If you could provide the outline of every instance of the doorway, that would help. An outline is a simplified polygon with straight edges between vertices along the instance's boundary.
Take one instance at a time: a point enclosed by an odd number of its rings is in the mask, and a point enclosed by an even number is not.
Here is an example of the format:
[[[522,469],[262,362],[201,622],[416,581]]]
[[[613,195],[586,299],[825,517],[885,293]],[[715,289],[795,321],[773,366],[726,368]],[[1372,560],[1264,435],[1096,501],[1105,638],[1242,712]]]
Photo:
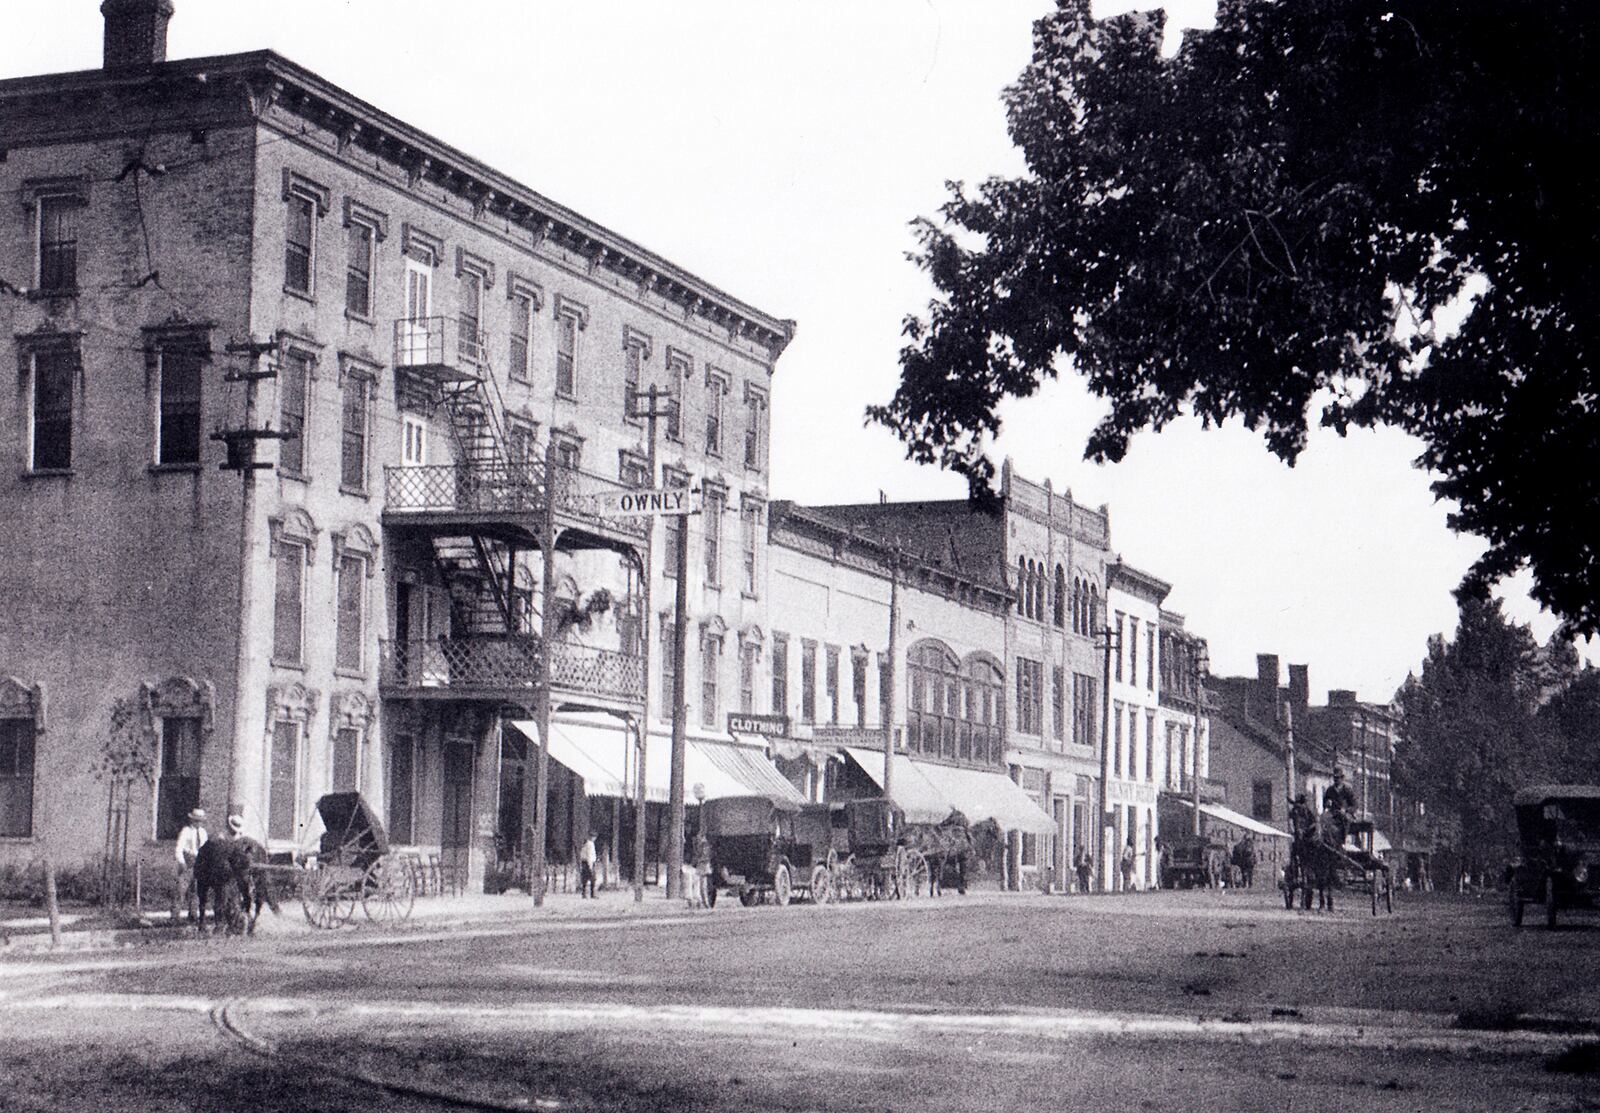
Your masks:
[[[444,743],[442,778],[441,865],[456,887],[463,885],[467,876],[472,828],[474,764],[474,745],[469,741],[449,740]]]

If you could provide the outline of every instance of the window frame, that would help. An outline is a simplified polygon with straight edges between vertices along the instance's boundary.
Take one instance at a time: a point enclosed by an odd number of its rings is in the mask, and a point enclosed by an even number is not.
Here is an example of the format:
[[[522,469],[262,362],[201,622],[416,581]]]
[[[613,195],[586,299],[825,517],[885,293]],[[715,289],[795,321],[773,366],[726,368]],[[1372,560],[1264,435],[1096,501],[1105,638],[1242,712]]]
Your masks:
[[[701,637],[701,709],[700,722],[703,727],[715,727],[717,715],[719,661],[722,647],[723,636],[711,630],[705,630]]]
[[[775,633],[772,636],[772,670],[771,674],[770,709],[773,715],[788,715],[788,652],[789,638],[787,634]]]
[[[153,447],[153,465],[158,468],[175,469],[193,469],[201,466],[202,434],[204,407],[204,370],[209,358],[209,353],[184,345],[162,344],[156,354],[156,378],[154,412],[156,426]],[[169,374],[169,358],[176,355],[194,360],[193,422],[192,441],[187,447],[192,448],[192,457],[185,459],[168,458],[169,405],[168,400]]]
[[[727,489],[718,484],[708,483],[703,485],[702,506],[702,538],[705,585],[708,589],[721,590],[724,586],[722,575],[723,551],[723,530],[722,517],[727,507]]]
[[[723,400],[729,392],[729,381],[726,373],[714,368],[708,368],[705,381],[707,402],[704,449],[706,455],[721,459],[724,453],[726,437],[726,418]]]
[[[378,368],[360,363],[346,356],[341,362],[340,455],[339,488],[342,493],[364,497],[370,495],[371,450],[375,403],[377,398],[378,382]],[[352,483],[350,473],[350,443],[353,435],[359,437],[356,482]],[[351,399],[359,399],[361,424],[360,433],[353,433],[351,426]]]
[[[554,314],[556,322],[555,338],[554,392],[556,397],[570,401],[577,401],[581,390],[581,334],[587,327],[588,311],[584,306],[558,293],[555,298]],[[564,358],[567,382],[563,385],[563,362]],[[563,345],[570,342],[570,350],[563,351]]]
[[[372,554],[347,546],[336,550],[334,613],[335,626],[334,649],[334,672],[344,675],[364,676],[368,665],[366,647],[370,615],[370,581],[372,577]],[[346,599],[347,581],[353,576],[354,629],[346,628]],[[353,643],[354,661],[348,660],[347,651]]]
[[[48,298],[70,298],[79,295],[79,244],[81,240],[82,215],[87,206],[81,187],[44,189],[33,196],[34,268],[34,286],[40,296]],[[47,283],[49,268],[46,263],[47,246],[70,245],[70,283]],[[60,212],[71,213],[73,239],[66,241],[45,239],[47,208],[57,208]]]
[[[285,344],[278,362],[278,427],[281,432],[297,434],[291,439],[279,439],[278,474],[295,480],[310,481],[309,430],[311,423],[313,385],[316,378],[317,354],[299,345]],[[290,428],[289,413],[285,408],[286,396],[285,386],[291,382],[291,374],[299,390],[300,407],[297,426]],[[296,458],[293,466],[285,465],[285,453],[293,453]]]
[[[283,291],[291,296],[315,301],[317,294],[316,270],[319,255],[318,224],[327,214],[331,203],[331,192],[328,187],[284,167],[282,174],[282,199],[285,205]],[[303,206],[308,215],[305,255],[306,287],[302,289],[291,283],[291,249],[297,245],[291,239],[293,219],[291,205]]]
[[[82,369],[81,357],[76,336],[53,336],[30,338],[33,342],[22,349],[27,371],[26,433],[24,462],[25,472],[30,475],[70,475],[73,471],[73,438]],[[41,408],[41,357],[51,362],[51,374],[65,377],[65,404],[51,410],[49,428],[65,430],[64,443],[48,459],[42,459],[40,453]]]
[[[759,544],[763,503],[747,495],[742,498],[740,511],[741,529],[741,568],[742,574],[741,593],[744,598],[755,600],[760,598],[760,548]]]
[[[299,507],[293,507],[282,517],[269,519],[269,555],[274,563],[274,603],[270,659],[273,666],[299,670],[305,670],[305,632],[310,574],[313,565],[317,530],[307,513]],[[283,656],[279,651],[283,646],[279,631],[280,599],[279,573],[285,566],[286,559],[296,554],[299,558],[298,627],[296,652],[293,658]]]
[[[765,470],[767,441],[764,416],[769,404],[765,390],[750,383],[745,383],[745,404],[747,424],[745,434],[744,467],[748,470],[759,472]]]
[[[693,378],[693,358],[685,352],[668,346],[666,357],[666,368],[669,381],[667,413],[664,434],[670,442],[681,444],[684,440],[682,396],[687,383]]]
[[[629,325],[624,325],[622,342],[623,356],[623,379],[622,416],[625,423],[632,425],[641,425],[645,419],[641,414],[639,408],[643,401],[637,397],[645,388],[646,371],[645,364],[649,362],[653,353],[653,344],[650,336]]]
[[[176,839],[190,810],[198,806],[202,764],[201,757],[204,736],[202,715],[190,712],[174,714],[157,714],[153,716],[155,729],[154,782],[152,786],[152,833],[157,842]],[[167,765],[174,746],[167,740],[170,723],[192,724],[192,772],[169,771]],[[179,762],[184,756],[183,743],[188,740],[179,738]],[[183,792],[176,802],[171,801],[169,792]],[[168,782],[175,782],[169,791]]]
[[[0,807],[0,840],[17,839],[32,839],[36,835],[38,744],[42,732],[37,709],[30,694],[26,705],[0,707],[0,740],[6,743],[0,754],[9,754],[9,764],[0,766],[0,801],[26,798],[26,813],[17,813],[26,823],[18,823],[11,816],[8,808]],[[24,753],[24,741],[27,767],[23,773],[21,757]],[[4,734],[8,729],[16,733],[6,740]],[[13,687],[8,681],[0,681],[0,686]]]

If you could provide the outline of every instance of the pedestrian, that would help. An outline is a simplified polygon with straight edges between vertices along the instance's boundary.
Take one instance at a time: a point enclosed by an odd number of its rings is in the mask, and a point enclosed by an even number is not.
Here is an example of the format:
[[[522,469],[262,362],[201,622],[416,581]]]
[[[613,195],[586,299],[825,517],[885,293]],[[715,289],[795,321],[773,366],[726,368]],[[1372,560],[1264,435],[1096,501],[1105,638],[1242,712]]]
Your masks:
[[[175,923],[178,919],[179,904],[183,905],[190,922],[196,919],[197,908],[194,875],[194,866],[200,848],[208,840],[205,826],[206,814],[203,809],[195,808],[188,815],[186,825],[179,831],[175,848],[175,885],[171,910],[171,920]]]
[[[597,853],[595,836],[591,834],[586,837],[579,852],[580,874],[580,898],[587,897],[592,899],[596,897],[596,869]]]
[[[1238,872],[1238,884],[1246,889],[1253,886],[1254,848],[1251,835],[1247,832],[1236,843],[1232,851],[1233,864]]]
[[[1079,846],[1075,866],[1078,878],[1079,892],[1085,893],[1090,892],[1093,868],[1092,860],[1087,846]]]
[[[1125,892],[1135,890],[1134,874],[1136,855],[1134,839],[1130,836],[1122,852],[1120,861],[1122,878],[1122,887]]]
[[[1170,844],[1158,837],[1156,843],[1158,867],[1157,884],[1158,888],[1165,889],[1174,887],[1171,875],[1172,871],[1172,853]]]
[[[692,855],[695,878],[691,903],[691,907],[710,908],[710,889],[712,884],[711,867],[711,848],[702,822],[697,825],[692,847],[693,851]]]

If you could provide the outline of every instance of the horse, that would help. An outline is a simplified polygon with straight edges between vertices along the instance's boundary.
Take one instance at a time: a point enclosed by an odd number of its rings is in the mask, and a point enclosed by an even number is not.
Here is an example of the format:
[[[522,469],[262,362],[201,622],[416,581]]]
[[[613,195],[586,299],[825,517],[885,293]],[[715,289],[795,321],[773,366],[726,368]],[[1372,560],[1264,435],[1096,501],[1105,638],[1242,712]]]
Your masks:
[[[1340,855],[1341,824],[1332,812],[1323,811],[1313,823],[1296,830],[1291,849],[1291,869],[1298,881],[1304,911],[1311,908],[1313,889],[1316,893],[1318,910],[1334,911],[1333,890],[1339,886],[1338,866]]]
[[[195,885],[199,908],[198,931],[207,935],[206,912],[208,897],[213,908],[213,921],[225,924],[228,934],[253,933],[263,904],[269,906],[275,915],[282,914],[269,883],[257,877],[253,866],[267,862],[267,851],[257,840],[240,835],[210,839],[199,849],[194,868]]]
[[[947,869],[954,867],[957,875],[958,893],[966,894],[968,869],[972,851],[972,840],[966,820],[957,813],[937,826],[921,830],[915,843],[927,861],[929,896],[938,896],[942,894]]]

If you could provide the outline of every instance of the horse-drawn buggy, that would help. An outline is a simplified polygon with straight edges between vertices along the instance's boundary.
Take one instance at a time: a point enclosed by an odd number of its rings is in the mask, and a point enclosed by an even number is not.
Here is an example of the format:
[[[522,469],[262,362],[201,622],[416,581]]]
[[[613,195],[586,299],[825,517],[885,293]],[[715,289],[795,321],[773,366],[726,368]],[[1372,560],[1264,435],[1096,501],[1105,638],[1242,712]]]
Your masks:
[[[917,830],[906,826],[902,810],[890,800],[881,797],[860,799],[828,806],[833,837],[825,859],[826,891],[816,899],[904,899],[926,891],[930,883],[929,862],[924,852],[915,845]]]
[[[1509,908],[1513,925],[1521,926],[1526,903],[1544,903],[1546,926],[1555,928],[1559,909],[1600,909],[1600,785],[1545,785],[1519,790],[1514,799],[1520,846],[1518,856],[1508,867]]]
[[[1391,868],[1376,854],[1376,828],[1370,817],[1356,816],[1341,824],[1333,811],[1324,811],[1314,821],[1297,826],[1281,886],[1286,909],[1293,909],[1298,894],[1302,909],[1310,910],[1314,894],[1320,910],[1334,911],[1334,890],[1342,888],[1365,892],[1370,896],[1371,913],[1376,916],[1381,908],[1392,913],[1394,885]]]
[[[412,866],[392,853],[383,826],[358,792],[324,794],[315,805],[324,827],[316,853],[291,855],[291,862],[256,866],[258,881],[290,888],[298,894],[307,920],[319,928],[333,929],[350,922],[358,902],[368,920],[381,925],[393,925],[409,918],[416,896],[417,879]]]
[[[778,906],[787,905],[796,893],[827,900],[828,872],[825,863],[833,837],[828,805],[798,805],[761,796],[736,796],[710,799],[700,805],[700,821],[711,852],[711,877],[706,899],[714,906],[719,891],[734,891],[745,906],[756,904],[770,892]]]
[[[1229,848],[1225,843],[1202,835],[1191,835],[1173,841],[1168,848],[1167,862],[1163,863],[1162,875],[1158,880],[1161,887],[1174,889],[1207,888],[1216,884],[1220,865],[1228,861]]]

